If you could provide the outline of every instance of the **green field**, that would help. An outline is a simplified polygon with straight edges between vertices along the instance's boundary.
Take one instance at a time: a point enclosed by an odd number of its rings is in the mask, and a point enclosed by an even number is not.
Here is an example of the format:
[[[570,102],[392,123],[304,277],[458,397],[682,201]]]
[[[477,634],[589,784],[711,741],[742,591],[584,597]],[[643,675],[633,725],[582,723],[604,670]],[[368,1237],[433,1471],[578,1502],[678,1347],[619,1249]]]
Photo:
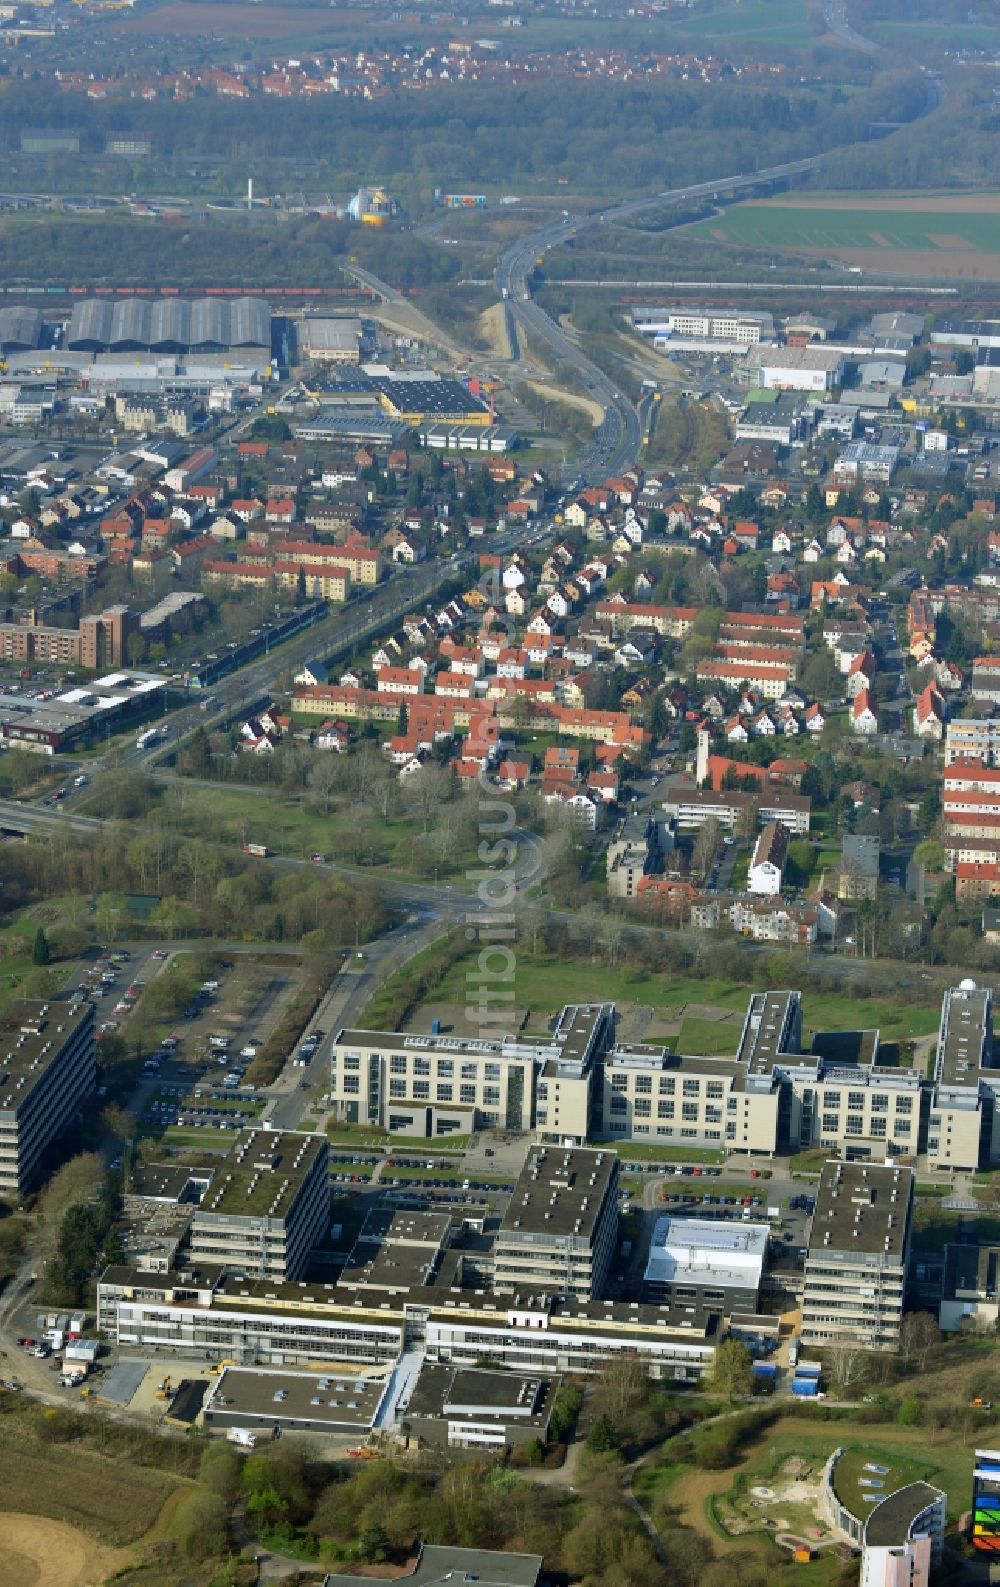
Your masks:
[[[714,10],[698,9],[697,22],[685,19],[678,22],[672,33],[692,41],[720,41],[730,44],[769,45],[792,49],[806,48],[815,43],[817,35],[809,23],[806,7],[801,0],[744,0],[736,4]]]
[[[900,194],[885,209],[841,208],[838,195],[831,195],[831,208],[824,208],[818,196],[807,204],[750,202],[734,206],[687,229],[686,234],[711,243],[722,241],[731,245],[783,251],[820,250],[834,254],[862,250],[903,251],[927,250],[950,254],[956,251],[1000,253],[1000,212],[988,213],[991,194],[979,195],[983,209],[970,213],[959,207],[922,210],[915,198],[913,210],[895,207],[906,199]]]
[[[568,1001],[602,1000],[650,1007],[665,1016],[679,1018],[698,1052],[734,1053],[740,1026],[726,1014],[744,1015],[754,987],[712,978],[701,980],[681,979],[619,967],[546,959],[520,951],[515,969],[514,1005],[538,1015],[549,1015]],[[884,1041],[929,1034],[939,1027],[939,1005],[914,1006],[912,1002],[896,1003],[889,999],[853,999],[844,995],[809,992],[807,967],[803,963],[798,984],[803,987],[804,1035],[814,1030],[879,1028]],[[465,961],[460,960],[449,968],[431,995],[435,1004],[464,1004],[467,994]],[[719,1011],[719,1020],[685,1012],[688,1004]],[[537,1018],[530,1025],[538,1029]]]

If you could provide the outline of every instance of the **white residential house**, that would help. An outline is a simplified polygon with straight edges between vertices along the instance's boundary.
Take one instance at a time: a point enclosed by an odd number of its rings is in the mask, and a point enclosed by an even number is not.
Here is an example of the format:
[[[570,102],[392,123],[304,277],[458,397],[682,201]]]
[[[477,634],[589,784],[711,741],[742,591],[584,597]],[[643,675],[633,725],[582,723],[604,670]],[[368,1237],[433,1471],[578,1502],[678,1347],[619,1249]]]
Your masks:
[[[753,894],[764,896],[774,896],[781,892],[782,879],[787,858],[789,832],[782,822],[775,820],[766,823],[758,838],[748,871],[747,891]]]
[[[863,690],[854,698],[851,708],[852,729],[856,733],[863,736],[871,736],[877,732],[877,717],[873,707],[871,696],[867,690]]]

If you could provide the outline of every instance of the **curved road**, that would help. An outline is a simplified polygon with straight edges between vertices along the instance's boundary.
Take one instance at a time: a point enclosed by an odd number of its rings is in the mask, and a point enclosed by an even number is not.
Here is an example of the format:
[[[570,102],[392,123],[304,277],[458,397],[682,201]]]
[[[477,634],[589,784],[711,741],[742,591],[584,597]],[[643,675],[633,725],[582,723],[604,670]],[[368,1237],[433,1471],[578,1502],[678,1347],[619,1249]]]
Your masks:
[[[561,219],[516,241],[499,259],[494,279],[499,294],[506,303],[513,355],[523,357],[520,330],[548,346],[562,363],[575,371],[591,395],[603,406],[605,416],[585,454],[564,466],[564,475],[585,484],[596,483],[635,464],[643,439],[640,418],[636,408],[607,375],[583,354],[579,347],[531,297],[529,279],[539,257],[593,223],[594,215],[575,216],[566,211]],[[809,170],[821,159],[819,155],[749,173],[743,173],[631,200],[603,211],[597,217],[601,223],[615,221],[663,204],[710,195]]]

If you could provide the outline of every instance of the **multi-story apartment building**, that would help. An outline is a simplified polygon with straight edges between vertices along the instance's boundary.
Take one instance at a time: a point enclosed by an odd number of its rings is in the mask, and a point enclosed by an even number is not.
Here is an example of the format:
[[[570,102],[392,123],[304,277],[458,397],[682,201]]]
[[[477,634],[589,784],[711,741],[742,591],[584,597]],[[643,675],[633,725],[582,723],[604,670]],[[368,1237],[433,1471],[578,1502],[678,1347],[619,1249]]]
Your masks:
[[[494,1253],[494,1289],[499,1295],[537,1289],[548,1290],[563,1297],[590,1301],[600,1298],[615,1247],[618,1218],[618,1155],[611,1150],[535,1146],[529,1151],[498,1232]]]
[[[894,1351],[898,1346],[910,1242],[914,1187],[912,1170],[902,1167],[836,1161],[825,1164],[820,1179],[805,1264],[801,1338],[806,1346],[827,1347],[843,1342],[874,1351]]]
[[[94,671],[104,666],[119,666],[127,659],[126,648],[129,637],[140,631],[140,618],[124,605],[115,605],[98,614],[81,617],[77,629],[66,629],[44,625],[35,621],[0,624],[0,658],[15,661],[52,662],[67,666],[81,666]]]
[[[988,767],[1000,766],[1000,719],[990,718],[954,718],[947,723],[945,743],[945,766],[951,766],[954,762],[977,761]]]
[[[296,1278],[303,1272],[309,1252],[320,1240],[328,1224],[330,1194],[327,1143],[324,1136],[253,1128],[242,1131],[225,1163],[214,1175],[192,1219],[189,1252],[194,1265],[221,1264],[255,1278],[283,1281]]]
[[[90,1004],[25,1000],[10,1004],[0,1017],[0,1194],[17,1197],[32,1187],[39,1177],[42,1154],[64,1130],[96,1087],[96,1051],[94,1009]]]

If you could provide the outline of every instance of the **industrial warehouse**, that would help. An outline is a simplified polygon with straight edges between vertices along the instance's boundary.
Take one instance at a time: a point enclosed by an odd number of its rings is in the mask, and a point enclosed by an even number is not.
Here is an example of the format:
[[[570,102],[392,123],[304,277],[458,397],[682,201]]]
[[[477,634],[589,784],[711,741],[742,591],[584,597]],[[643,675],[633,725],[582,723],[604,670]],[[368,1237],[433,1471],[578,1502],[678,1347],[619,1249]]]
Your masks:
[[[209,298],[186,300],[178,298],[156,299],[127,298],[116,302],[100,299],[85,299],[75,303],[64,343],[69,352],[127,352],[150,351],[167,354],[220,352],[232,349],[271,349],[271,317],[268,305],[263,299],[245,297],[230,299]]]

